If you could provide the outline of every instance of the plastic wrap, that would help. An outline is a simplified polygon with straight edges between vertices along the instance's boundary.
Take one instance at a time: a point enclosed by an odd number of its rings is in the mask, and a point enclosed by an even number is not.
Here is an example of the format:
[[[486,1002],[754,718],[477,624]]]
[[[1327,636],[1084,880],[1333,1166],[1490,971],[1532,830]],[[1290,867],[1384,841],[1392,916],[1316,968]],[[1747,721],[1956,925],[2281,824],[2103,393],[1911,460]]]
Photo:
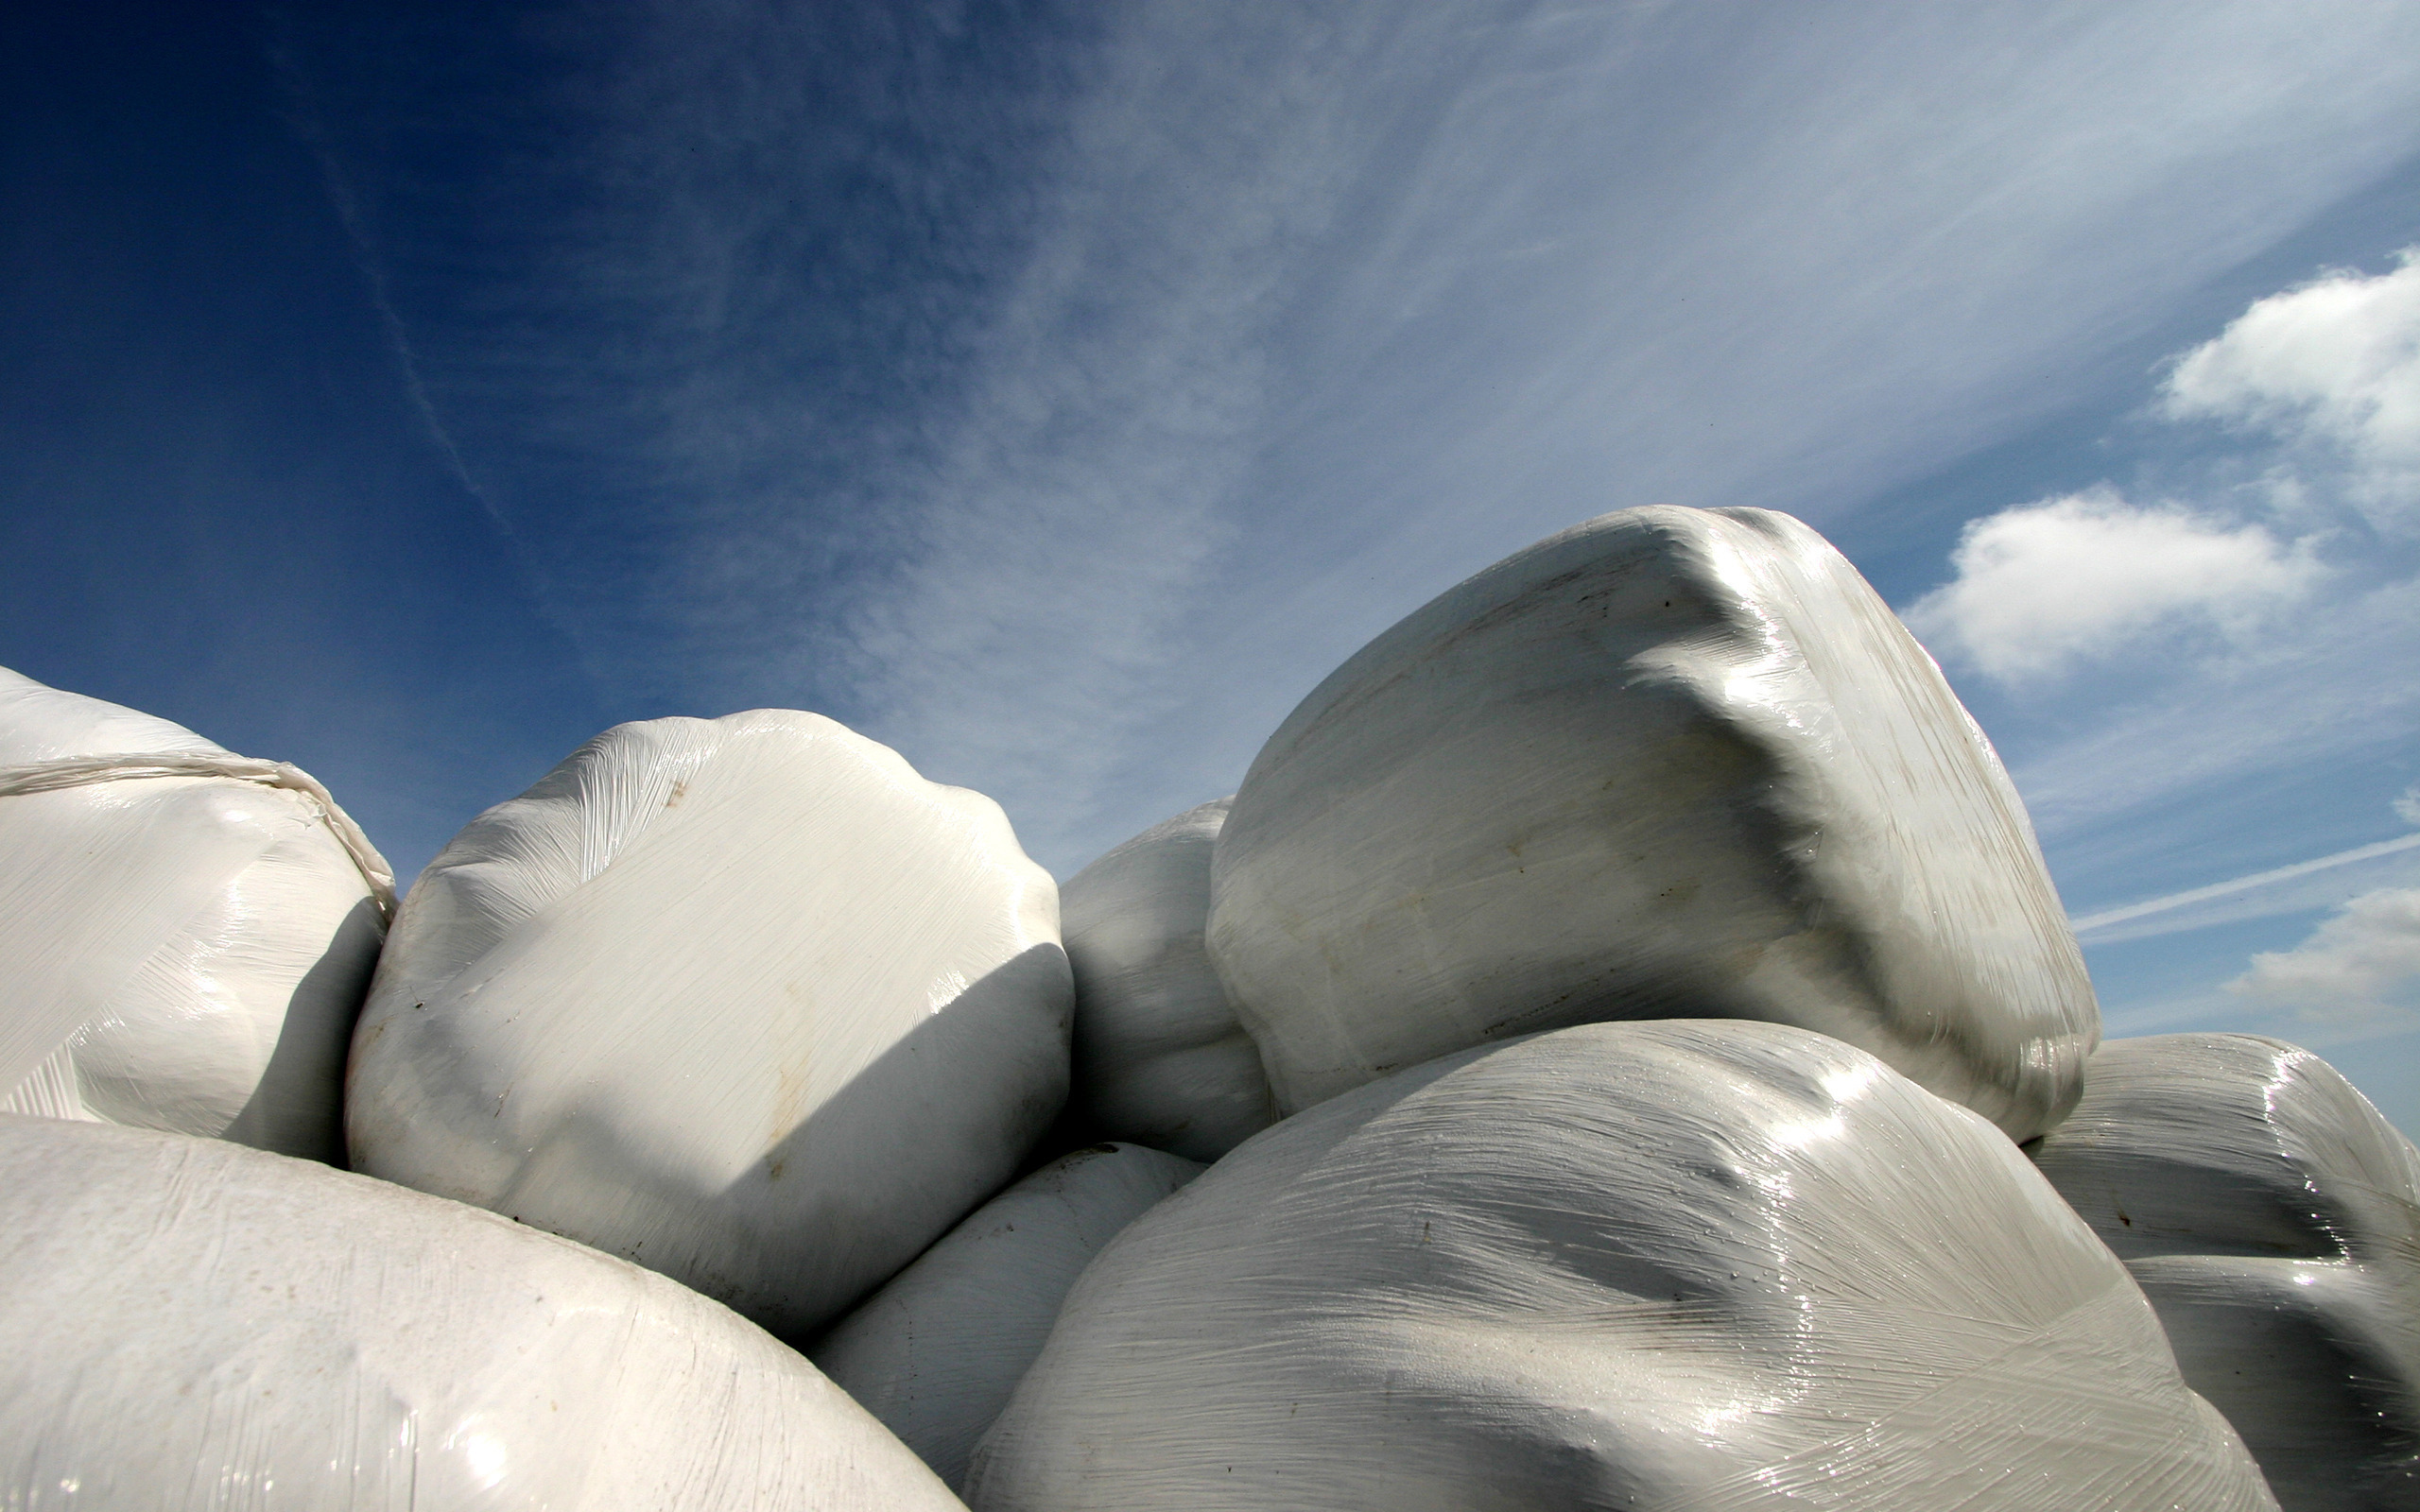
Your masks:
[[[970,1453],[1043,1347],[1067,1291],[1095,1255],[1128,1224],[1202,1171],[1200,1163],[1121,1143],[1076,1152],[1046,1165],[977,1210],[826,1334],[809,1352],[815,1364],[884,1423],[953,1487],[962,1482]]]
[[[346,1122],[355,1169],[509,1214],[665,1272],[795,1340],[806,1337],[892,1274],[1005,1180],[1065,1100],[1070,988],[1051,878],[1025,856],[998,805],[977,794],[925,782],[896,753],[810,713],[762,710],[712,721],[670,719],[621,726],[588,743],[527,793],[480,816],[424,871],[401,912],[355,1036]]]
[[[1061,890],[1064,936],[1075,976],[1074,1099],[1099,1134],[1212,1161],[1278,1117],[1257,1046],[1242,1027],[1208,957],[1202,937],[1210,902],[1212,849],[1232,798],[1195,807],[1123,843],[1089,865]]]
[[[0,1024],[0,1109],[208,1135],[317,1159],[340,1159],[340,1088],[346,1048],[393,902],[392,871],[322,786],[292,765],[236,756],[169,722],[0,672],[0,972],[10,984]]]
[[[2089,981],[2018,798],[1989,745],[1923,650],[1843,558],[1803,524],[1769,511],[1652,507],[1605,515],[1513,556],[1435,599],[1353,656],[1293,712],[1253,761],[1217,844],[1208,950],[1264,1059],[1281,1110],[1293,1111],[1394,1069],[1491,1040],[1582,1022],[1705,1014],[1788,1022],[1853,1042],[2021,1139],[2049,1128],[2072,1103],[2100,1022]]]
[[[2039,1168],[2130,1268],[2158,1311],[2188,1381],[2235,1422],[2288,1512],[2405,1512],[2420,1507],[2420,1154],[2343,1077],[2313,1054],[2279,1041],[2244,1035],[2187,1034],[2105,1042],[2090,1064],[2083,1101],[2035,1153]]]
[[[2119,1263],[1998,1132],[1848,1045],[1790,1027],[1737,1021],[1591,1024],[1445,1057],[1326,1102],[1255,1137],[1115,1239],[1078,1282],[1045,1349],[977,1451],[964,1495],[979,1512],[1631,1507],[1712,1512],[1779,1505],[1893,1512],[2137,1512],[2273,1507],[2256,1468],[2224,1420],[2184,1384],[2150,1307]]]
[[[915,1457],[803,1359],[729,1311],[649,1272],[480,1211],[366,1178],[218,1143],[89,1125],[0,1116],[0,1503],[11,1508],[579,1508],[588,1512],[746,1508],[943,1509],[960,1505]]]

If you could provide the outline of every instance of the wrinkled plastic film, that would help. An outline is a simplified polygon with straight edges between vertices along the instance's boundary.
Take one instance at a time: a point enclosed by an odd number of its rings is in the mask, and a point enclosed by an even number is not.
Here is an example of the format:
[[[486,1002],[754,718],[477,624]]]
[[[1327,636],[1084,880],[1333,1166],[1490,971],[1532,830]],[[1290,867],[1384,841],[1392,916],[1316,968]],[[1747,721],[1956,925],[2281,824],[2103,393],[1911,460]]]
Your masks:
[[[1087,866],[1062,888],[1063,926],[1076,986],[1073,1095],[1100,1134],[1200,1160],[1214,1160],[1278,1117],[1258,1047],[1245,1030],[1208,957],[1203,936],[1211,902],[1212,850],[1232,799],[1224,799],[1194,807],[1121,844]]]
[[[0,1023],[0,1108],[225,1138],[316,1159],[335,1158],[344,1044],[395,902],[392,869],[323,786],[293,765],[236,756],[171,723],[0,670],[0,962],[11,988]]]
[[[0,798],[48,792],[114,781],[175,777],[226,778],[295,792],[305,798],[358,869],[384,916],[391,918],[397,902],[393,868],[322,784],[294,765],[244,757],[183,752],[154,752],[65,758],[0,768]]]
[[[1405,1505],[1758,1507],[1783,1501],[1875,1512],[1955,1505],[1968,1512],[2156,1512],[2274,1506],[2234,1432],[2184,1385],[2151,1307],[2124,1271],[1997,1131],[1847,1045],[1798,1029],[1747,1022],[1670,1021],[1583,1026],[1452,1056],[1329,1100],[1258,1135],[1114,1240],[1072,1291],[1049,1343],[978,1450],[965,1494],[978,1512],[1397,1512]]]
[[[1051,1162],[977,1209],[820,1339],[808,1353],[816,1365],[872,1412],[954,1488],[962,1482],[973,1449],[1044,1346],[1067,1291],[1095,1255],[1129,1223],[1201,1172],[1196,1162],[1131,1143],[1084,1149]]]
[[[2109,1040],[2094,1057],[2077,1111],[2035,1149],[2037,1166],[2134,1274],[2158,1312],[2186,1376],[2241,1433],[2288,1512],[2378,1512],[2420,1506],[2420,1153],[2320,1057],[2284,1041],[2246,1035],[2200,1033]]]
[[[1766,1464],[1653,1504],[1657,1512],[1761,1512],[1776,1503],[1887,1512],[1919,1508],[2008,1506],[2064,1512],[2068,1506],[2115,1504],[2150,1509],[2190,1508],[2198,1512],[2263,1512],[2276,1505],[2241,1465],[2207,1453],[2207,1438],[2233,1436],[2206,1404],[2187,1400],[2185,1417],[2141,1411],[2139,1392],[2174,1400],[2173,1376],[2144,1368],[2146,1353],[2114,1343],[2139,1336],[2140,1297],[2117,1285],[1867,1424]],[[2018,1487],[2046,1444],[2083,1445],[2105,1460],[2096,1488],[2105,1500],[2030,1501]],[[1954,1457],[1937,1452],[1945,1443],[1959,1447]],[[1876,1317],[1875,1326],[1894,1332],[1888,1318]]]
[[[1293,1112],[1382,1074],[1465,1047],[1577,1022],[1707,1015],[1783,1022],[1855,1043],[2023,1140],[2055,1125],[2074,1098],[2099,1027],[2093,990],[2020,801],[2001,765],[1930,660],[1852,566],[1807,526],[1772,511],[1658,507],[1608,513],[1512,555],[1425,605],[1356,653],[1298,705],[1255,756],[1216,841],[1207,951],[1263,1060],[1279,1108]]]
[[[95,823],[76,796],[58,787],[25,790],[0,807],[0,920],[6,920],[12,979],[10,1012],[0,1019],[0,1087],[14,1089],[66,1040],[109,1007],[113,993],[173,933],[277,842],[276,831],[251,815],[229,810],[202,787],[181,783],[130,792],[104,823]]]
[[[62,1119],[83,1119],[91,1116],[84,1107],[71,1046],[63,1042],[55,1049],[0,1102],[0,1112]]]
[[[1053,881],[1020,850],[1005,815],[988,798],[925,781],[897,753],[811,713],[771,710],[622,725],[582,747],[527,791],[477,817],[424,870],[395,923],[354,1035],[345,1116],[355,1169],[521,1219],[662,1271],[801,1341],[854,1305],[1003,1183],[1065,1099],[1069,988]]]
[[[366,1178],[216,1142],[85,1124],[0,1117],[0,1160],[13,1175],[0,1192],[0,1503],[14,1506],[579,1507],[591,1512],[716,1512],[734,1507],[810,1507],[834,1512],[947,1512],[960,1505],[907,1450],[801,1358],[725,1309],[649,1272],[485,1213]]]

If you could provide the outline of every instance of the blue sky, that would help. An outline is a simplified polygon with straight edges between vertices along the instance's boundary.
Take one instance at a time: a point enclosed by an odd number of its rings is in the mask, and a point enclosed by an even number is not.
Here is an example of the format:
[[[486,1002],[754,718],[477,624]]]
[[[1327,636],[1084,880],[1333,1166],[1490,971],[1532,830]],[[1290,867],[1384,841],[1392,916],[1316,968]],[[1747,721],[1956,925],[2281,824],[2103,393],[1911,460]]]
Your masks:
[[[313,769],[410,874],[467,818],[617,720],[781,704],[827,712],[1006,805],[1033,853],[1063,877],[1125,834],[1232,787],[1265,733],[1338,660],[1437,591],[1528,541],[1603,510],[1657,502],[1783,507],[1830,534],[1940,655],[2027,794],[2117,1034],[2239,1026],[2320,1047],[2408,1128],[2420,1127],[2420,8],[2410,4],[630,4],[568,6],[16,6],[1,19],[0,662]]]

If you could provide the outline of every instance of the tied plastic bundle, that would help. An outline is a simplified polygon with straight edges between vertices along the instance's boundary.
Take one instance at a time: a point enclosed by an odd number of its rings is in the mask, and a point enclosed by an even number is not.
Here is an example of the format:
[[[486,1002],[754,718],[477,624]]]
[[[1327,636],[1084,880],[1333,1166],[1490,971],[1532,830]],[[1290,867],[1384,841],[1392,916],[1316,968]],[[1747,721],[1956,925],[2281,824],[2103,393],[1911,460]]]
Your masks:
[[[1233,799],[1200,805],[1122,843],[1088,866],[1062,889],[1063,925],[1075,979],[1074,1100],[1098,1132],[1201,1160],[1214,1160],[1277,1118],[1257,1046],[1243,1029],[1207,955],[1202,937],[1210,904],[1213,847]]]
[[[815,1364],[867,1408],[954,1488],[963,1480],[969,1455],[1045,1344],[1067,1291],[1095,1255],[1128,1224],[1201,1171],[1198,1163],[1132,1144],[1109,1144],[1070,1154],[1051,1162],[978,1209],[826,1334],[809,1353]]]
[[[346,1048],[393,902],[391,870],[322,786],[294,766],[235,755],[170,722],[44,685],[0,668],[0,1109],[217,1137],[311,1159],[341,1159],[340,1092]]]
[[[976,793],[925,782],[894,752],[813,713],[767,709],[713,720],[669,719],[615,727],[579,749],[527,793],[480,816],[432,862],[405,903],[355,1035],[346,1121],[355,1169],[508,1214],[674,1276],[795,1341],[808,1336],[897,1270],[1004,1181],[1065,1101],[1070,989],[1051,878],[1024,855],[999,806]]]
[[[2072,1104],[2100,1023],[2091,986],[2019,799],[1993,750],[1924,651],[1844,558],[1805,524],[1768,510],[1650,507],[1602,516],[1516,554],[1435,599],[1357,653],[1293,711],[1253,761],[1217,842],[1208,949],[1288,1113],[1382,1074],[1467,1046],[1576,1022],[1706,1013],[1790,1023],[1854,1043],[2022,1140],[2051,1127]]]
[[[182,1136],[0,1116],[0,1477],[13,1507],[579,1507],[590,1512],[780,1507],[867,1512],[960,1506],[919,1461],[804,1360],[726,1309],[651,1273],[490,1214],[323,1167]]]
[[[2240,1431],[2287,1512],[2408,1512],[2420,1507],[2420,1154],[2334,1069],[2313,1054],[2283,1042],[2246,1035],[2186,1034],[2110,1041],[2095,1056],[2078,1109],[2036,1152],[2037,1165],[2130,1269],[2159,1313],[2186,1375]]]
[[[1884,1512],[1957,1507],[1962,1512],[2218,1512],[2275,1506],[2237,1435],[2182,1380],[2152,1312],[2121,1265],[1997,1131],[1850,1046],[1794,1028],[1737,1021],[1588,1025],[1455,1055],[1339,1097],[1258,1135],[1115,1239],[1071,1292],[1049,1343],[978,1450],[964,1495],[978,1512],[1632,1507],[1719,1512],[1780,1504]]]

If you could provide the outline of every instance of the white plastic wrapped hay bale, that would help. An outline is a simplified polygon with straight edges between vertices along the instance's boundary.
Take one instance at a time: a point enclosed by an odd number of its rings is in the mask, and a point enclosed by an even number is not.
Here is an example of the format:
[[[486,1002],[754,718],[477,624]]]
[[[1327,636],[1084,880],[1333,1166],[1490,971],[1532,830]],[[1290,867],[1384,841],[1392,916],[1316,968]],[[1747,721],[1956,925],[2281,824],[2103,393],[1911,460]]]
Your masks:
[[[1075,976],[1074,1100],[1101,1135],[1211,1161],[1277,1118],[1257,1046],[1243,1028],[1205,952],[1203,934],[1210,904],[1212,849],[1233,799],[1222,799],[1186,811],[1119,845],[1085,868],[1061,890],[1064,936]]]
[[[977,1512],[1629,1507],[1729,1509],[1785,1504],[1878,1512],[1956,1507],[1964,1512],[2213,1512],[2274,1506],[2237,1435],[2182,1382],[2152,1311],[2122,1267],[1998,1132],[1850,1046],[1794,1028],[1746,1022],[1672,1021],[1582,1026],[1455,1055],[1333,1099],[1257,1136],[1115,1239],[1071,1292],[1046,1348],[977,1452],[964,1494]]]
[[[918,1460],[803,1359],[729,1311],[652,1273],[475,1210],[320,1166],[180,1136],[0,1116],[0,1475],[12,1505],[140,1507],[556,1507],[640,1512],[789,1507],[852,1512],[960,1505]]]
[[[1098,1252],[1125,1227],[1201,1171],[1196,1162],[1132,1144],[1114,1143],[1070,1154],[1044,1167],[978,1209],[834,1328],[809,1351],[814,1363],[895,1434],[951,1486],[960,1485],[973,1449],[1042,1349],[1068,1289]]]
[[[346,1049],[393,902],[391,870],[320,784],[290,765],[237,756],[168,721],[43,685],[0,668],[0,1110],[99,1121],[226,1139],[312,1159],[341,1159],[340,1093]]]
[[[1064,1102],[1070,988],[1050,877],[1023,854],[1000,808],[978,794],[925,782],[894,752],[814,713],[762,710],[715,720],[669,719],[620,726],[591,741],[527,792],[475,819],[423,873],[401,912],[355,1037],[346,1122],[355,1169],[513,1216],[671,1275],[794,1340],[808,1336],[893,1273],[1003,1182]]]
[[[2160,1314],[2187,1380],[2234,1421],[2288,1512],[2406,1512],[2420,1507],[2420,1153],[2321,1057],[2281,1041],[2245,1035],[2185,1034],[2107,1041],[2094,1057],[2077,1111],[2036,1150],[2037,1165],[2131,1270]]]
[[[1399,1068],[1474,1044],[1576,1022],[1711,1013],[1795,1024],[1857,1044],[2022,1140],[2053,1125],[2072,1103],[2100,1022],[2090,984],[2016,792],[1931,661],[1846,560],[1805,524],[1772,511],[1652,507],[1606,515],[1520,552],[1433,600],[1348,660],[1292,713],[1253,761],[1217,844],[1208,949],[1288,1113]]]

